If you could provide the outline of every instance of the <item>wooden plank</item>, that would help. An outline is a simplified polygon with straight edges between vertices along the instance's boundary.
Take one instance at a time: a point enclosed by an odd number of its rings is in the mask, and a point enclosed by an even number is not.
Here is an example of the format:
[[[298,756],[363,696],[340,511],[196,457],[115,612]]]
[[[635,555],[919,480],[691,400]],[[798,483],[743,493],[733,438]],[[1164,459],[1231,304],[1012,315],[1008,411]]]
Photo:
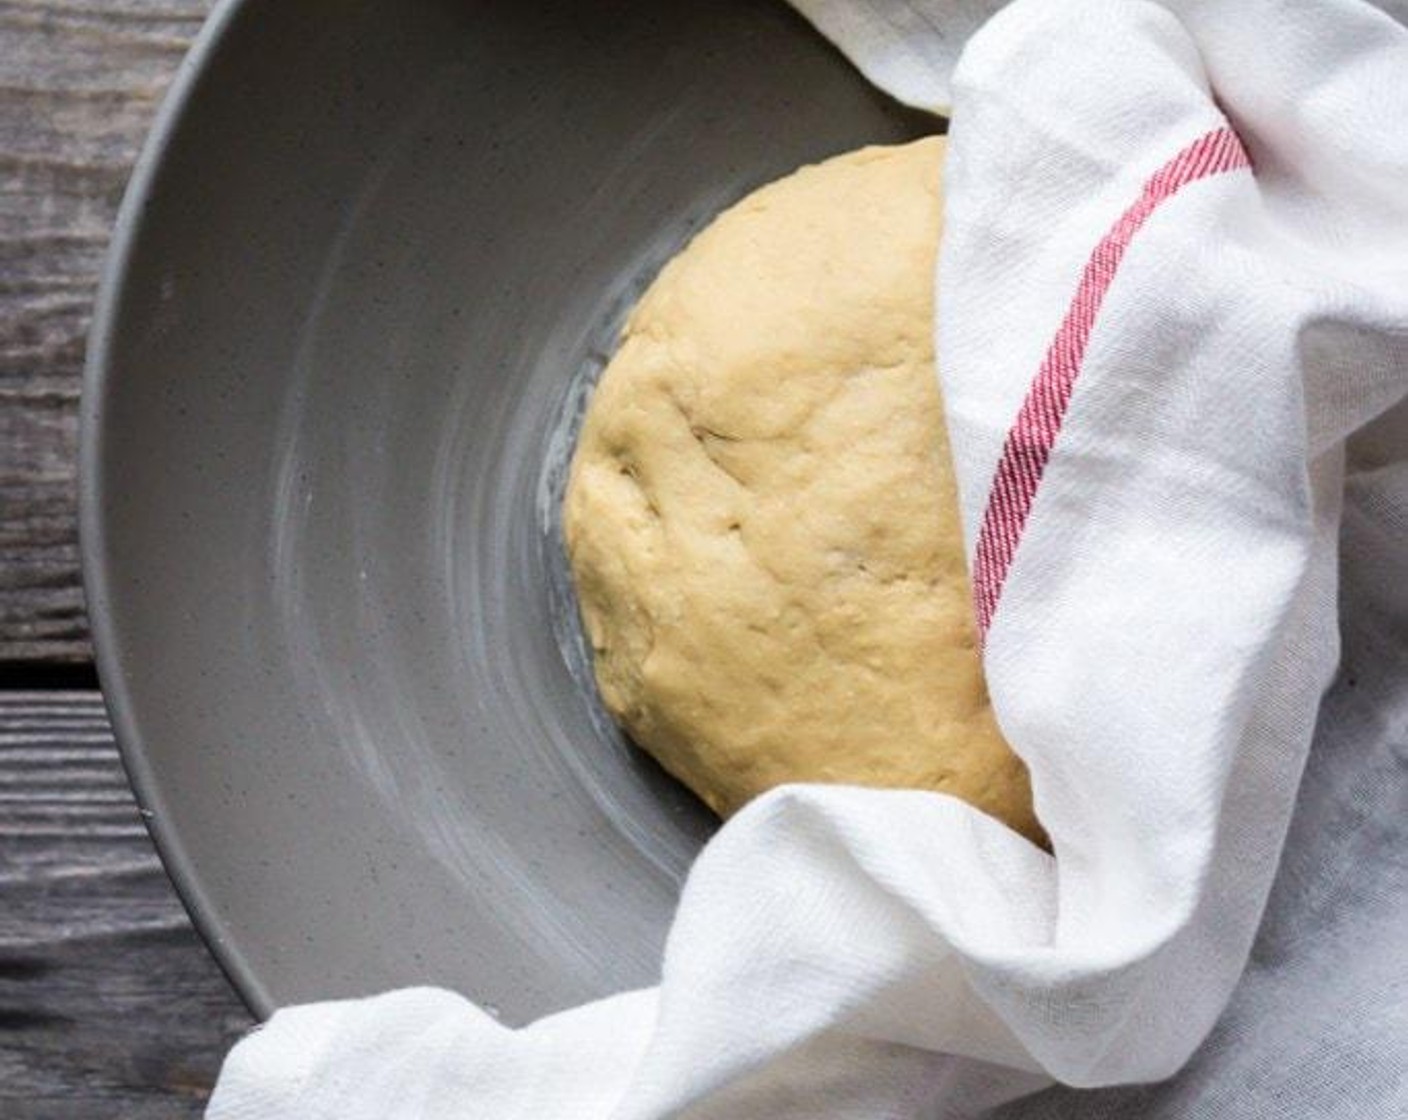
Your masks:
[[[92,303],[112,224],[132,163],[175,69],[209,8],[211,0],[0,0],[0,661],[84,661],[90,657],[77,560],[75,467],[78,391]]]
[[[156,1120],[198,1116],[227,1048],[252,1021],[194,931],[153,850],[126,783],[99,696],[92,692],[0,693],[0,1019],[0,1115],[10,1120],[128,1117]]]
[[[57,383],[47,389],[36,385],[7,385],[0,381],[0,661],[83,661],[91,657],[84,611],[76,533],[76,483],[75,479],[77,379],[70,384]]]

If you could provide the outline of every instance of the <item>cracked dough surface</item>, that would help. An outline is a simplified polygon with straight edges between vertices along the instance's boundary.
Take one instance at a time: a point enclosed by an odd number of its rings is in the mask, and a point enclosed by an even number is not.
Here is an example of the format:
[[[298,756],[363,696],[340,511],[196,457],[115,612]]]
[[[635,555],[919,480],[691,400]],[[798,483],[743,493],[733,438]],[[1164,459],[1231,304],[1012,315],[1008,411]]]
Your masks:
[[[664,269],[630,316],[618,350],[593,395],[574,458],[564,507],[564,532],[601,696],[634,739],[721,815],[783,782],[810,781],[934,789],[954,794],[1039,839],[1025,768],[1004,742],[989,706],[976,645],[957,499],[933,362],[934,265],[941,222],[941,137],[868,149],[837,157],[764,187],[725,212]]]

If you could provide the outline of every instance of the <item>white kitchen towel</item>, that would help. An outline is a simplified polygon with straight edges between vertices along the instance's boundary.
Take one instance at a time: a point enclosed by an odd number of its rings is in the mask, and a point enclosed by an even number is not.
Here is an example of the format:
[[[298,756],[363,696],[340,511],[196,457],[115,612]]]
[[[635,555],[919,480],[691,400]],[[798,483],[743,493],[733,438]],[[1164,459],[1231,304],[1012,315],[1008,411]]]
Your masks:
[[[424,990],[285,1010],[231,1053],[208,1112],[216,1120],[443,1118],[606,1120],[964,1116],[1002,1101],[1014,1116],[1394,1117],[1405,1113],[1405,740],[1408,729],[1408,463],[1408,347],[1408,34],[1399,17],[1359,1],[1020,0],[982,26],[954,72],[947,222],[940,263],[939,352],[994,704],[1009,739],[1028,762],[1053,856],[957,801],[930,793],[791,786],[760,799],[719,831],[690,874],[666,950],[661,984],[509,1030],[452,993]],[[873,77],[919,103],[942,104],[957,10],[941,2],[800,5]],[[1160,1089],[1032,1092],[1050,1084],[1112,1086],[1166,1079],[1196,1055],[1184,1074]],[[1319,713],[1319,731],[1296,826],[1281,858]],[[1347,661],[1325,711],[1320,699],[1341,661],[1340,621]],[[1284,867],[1248,968],[1279,860]]]

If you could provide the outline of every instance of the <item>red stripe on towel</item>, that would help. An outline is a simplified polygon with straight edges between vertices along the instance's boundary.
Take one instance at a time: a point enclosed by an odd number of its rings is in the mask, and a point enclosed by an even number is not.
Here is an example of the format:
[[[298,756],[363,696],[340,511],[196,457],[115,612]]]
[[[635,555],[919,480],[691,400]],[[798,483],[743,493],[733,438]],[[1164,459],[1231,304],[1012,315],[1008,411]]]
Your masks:
[[[1140,195],[1101,239],[1087,262],[1073,300],[1039,368],[1004,443],[978,537],[974,563],[974,604],[980,635],[986,637],[1036,493],[1070,401],[1097,315],[1130,242],[1155,209],[1185,186],[1202,178],[1250,166],[1249,159],[1236,133],[1225,127],[1209,132],[1176,155],[1147,181]]]

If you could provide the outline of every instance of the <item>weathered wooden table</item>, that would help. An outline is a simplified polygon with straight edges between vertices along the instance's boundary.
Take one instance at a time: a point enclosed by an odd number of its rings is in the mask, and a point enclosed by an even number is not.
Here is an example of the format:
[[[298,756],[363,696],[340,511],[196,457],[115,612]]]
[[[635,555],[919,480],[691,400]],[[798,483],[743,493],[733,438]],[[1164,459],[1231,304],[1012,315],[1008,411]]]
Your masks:
[[[199,1115],[225,1049],[252,1020],[191,927],[147,836],[116,754],[91,663],[77,553],[75,472],[78,398],[90,310],[113,219],[134,158],[167,85],[210,6],[210,0],[0,0],[0,1116],[8,1120],[190,1117]]]

